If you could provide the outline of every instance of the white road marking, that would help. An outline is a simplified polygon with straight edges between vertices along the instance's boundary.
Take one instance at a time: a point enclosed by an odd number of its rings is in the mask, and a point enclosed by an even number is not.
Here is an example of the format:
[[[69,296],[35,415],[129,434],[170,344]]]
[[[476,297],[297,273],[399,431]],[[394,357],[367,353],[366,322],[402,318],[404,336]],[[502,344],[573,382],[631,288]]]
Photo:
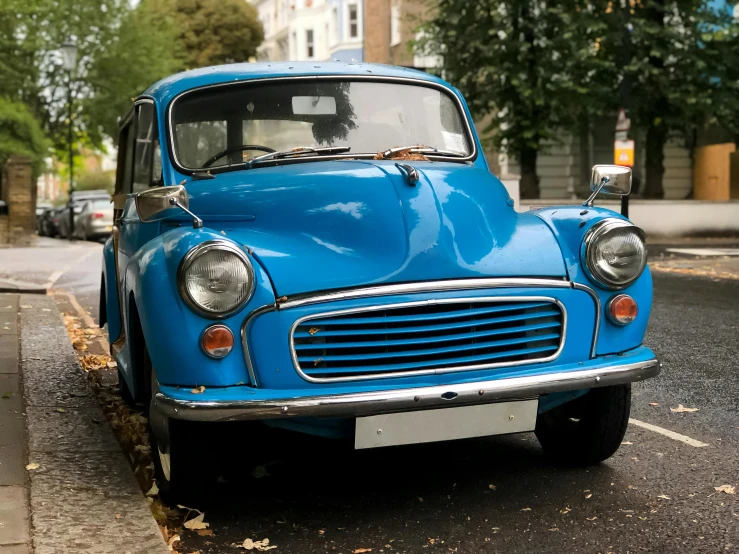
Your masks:
[[[93,254],[97,253],[99,251],[96,249],[87,252],[81,256],[65,266],[60,270],[53,272],[49,277],[46,283],[45,282],[42,286],[48,290],[52,288],[62,275],[71,268],[79,264],[84,260]]]
[[[672,439],[694,447],[699,448],[710,446],[710,445],[684,435],[671,431],[667,429],[631,418],[630,417],[629,423],[665,436]]]
[[[739,256],[739,248],[667,248],[666,251],[671,253],[675,253],[696,256],[708,257],[731,256]]]

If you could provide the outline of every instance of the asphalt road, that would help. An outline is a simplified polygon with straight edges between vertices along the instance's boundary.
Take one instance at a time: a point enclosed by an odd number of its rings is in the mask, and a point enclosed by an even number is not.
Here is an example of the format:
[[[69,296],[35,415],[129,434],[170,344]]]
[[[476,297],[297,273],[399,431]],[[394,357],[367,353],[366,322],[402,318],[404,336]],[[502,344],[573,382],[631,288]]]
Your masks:
[[[655,303],[646,341],[665,364],[660,377],[634,386],[632,418],[707,444],[699,448],[632,423],[621,448],[613,458],[595,468],[575,469],[553,466],[544,458],[533,434],[354,452],[350,444],[234,423],[221,430],[231,437],[224,447],[216,450],[222,468],[220,481],[196,507],[205,511],[213,536],[201,536],[185,529],[177,546],[178,552],[224,553],[245,551],[235,547],[246,539],[260,540],[268,538],[276,553],[333,553],[378,552],[635,553],[739,552],[739,495],[714,490],[723,485],[739,486],[739,281],[660,272],[655,274]],[[98,244],[65,244],[25,251],[17,267],[8,269],[8,250],[0,251],[0,276],[12,270],[43,283],[64,267],[54,286],[69,289],[96,318],[100,255]],[[209,449],[214,435],[208,428],[193,432],[193,439]],[[699,411],[673,414],[679,404]]]

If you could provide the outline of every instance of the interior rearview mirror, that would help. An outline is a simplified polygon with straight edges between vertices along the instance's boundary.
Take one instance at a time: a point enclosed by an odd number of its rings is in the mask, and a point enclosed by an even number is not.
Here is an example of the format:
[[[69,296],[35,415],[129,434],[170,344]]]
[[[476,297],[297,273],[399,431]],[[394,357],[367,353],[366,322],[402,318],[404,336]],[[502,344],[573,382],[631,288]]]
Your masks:
[[[187,208],[189,205],[187,194],[184,186],[180,185],[175,186],[157,187],[148,189],[137,194],[135,198],[136,209],[139,217],[142,222],[158,221],[170,217],[179,211],[177,205]],[[176,200],[173,204],[172,199]]]

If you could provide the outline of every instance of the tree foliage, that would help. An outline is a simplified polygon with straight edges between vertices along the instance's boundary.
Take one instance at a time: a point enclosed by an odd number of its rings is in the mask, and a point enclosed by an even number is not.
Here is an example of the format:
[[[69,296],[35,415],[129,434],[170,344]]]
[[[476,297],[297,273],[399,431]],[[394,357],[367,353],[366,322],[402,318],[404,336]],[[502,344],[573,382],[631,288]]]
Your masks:
[[[689,134],[703,126],[717,123],[735,131],[739,130],[739,31],[730,7],[708,0],[598,0],[591,2],[576,0],[480,0],[474,3],[463,0],[430,0],[431,20],[423,26],[424,38],[415,46],[420,52],[442,56],[444,76],[462,89],[475,116],[489,120],[493,146],[514,155],[522,165],[521,197],[538,197],[536,158],[545,143],[571,130],[575,124],[595,115],[614,115],[625,100],[634,126],[646,130],[647,174],[645,197],[662,197],[663,149],[669,133]]]
[[[150,84],[181,67],[176,36],[172,28],[155,24],[157,20],[144,3],[133,9],[127,0],[3,0],[0,12],[0,69],[9,78],[0,80],[0,96],[25,103],[29,107],[57,148],[66,149],[69,112],[68,93],[68,74],[63,68],[59,47],[72,39],[78,46],[78,64],[71,83],[76,134],[73,138],[75,144],[82,142],[94,146],[100,146],[104,134],[114,134],[117,119],[129,104],[131,97],[138,95]]]
[[[178,40],[184,50],[184,64],[189,69],[227,63],[245,62],[255,55],[257,48],[263,40],[264,32],[255,7],[245,0],[148,0],[153,10],[159,13],[161,19],[172,21],[178,30]]]
[[[17,102],[11,102],[0,98],[0,167],[4,164],[11,155],[20,155],[28,157],[31,162],[34,174],[39,175],[45,164],[44,160],[49,151],[49,145],[38,122],[30,111],[24,104]]]
[[[545,142],[557,139],[562,130],[574,125],[577,119],[597,107],[600,98],[594,76],[604,62],[597,55],[597,39],[604,29],[597,12],[586,9],[589,3],[576,0],[553,1],[521,0],[482,0],[472,3],[461,0],[439,0],[435,2],[434,16],[424,27],[424,39],[417,46],[426,54],[439,55],[443,61],[444,77],[457,85],[463,92],[476,118],[487,118],[492,146],[510,153],[521,163],[521,197],[538,197],[536,158]]]

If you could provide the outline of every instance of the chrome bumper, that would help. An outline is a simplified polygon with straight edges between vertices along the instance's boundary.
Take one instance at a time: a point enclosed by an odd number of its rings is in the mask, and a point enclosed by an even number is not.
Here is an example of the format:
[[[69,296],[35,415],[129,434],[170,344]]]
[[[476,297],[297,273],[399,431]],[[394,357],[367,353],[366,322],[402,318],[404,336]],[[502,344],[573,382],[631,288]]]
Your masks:
[[[161,414],[171,418],[195,421],[226,421],[272,419],[284,417],[349,417],[476,404],[535,397],[544,394],[630,383],[655,376],[659,373],[662,364],[656,359],[614,366],[459,384],[356,393],[262,400],[216,401],[201,401],[176,399],[159,392],[155,394],[154,405]]]

